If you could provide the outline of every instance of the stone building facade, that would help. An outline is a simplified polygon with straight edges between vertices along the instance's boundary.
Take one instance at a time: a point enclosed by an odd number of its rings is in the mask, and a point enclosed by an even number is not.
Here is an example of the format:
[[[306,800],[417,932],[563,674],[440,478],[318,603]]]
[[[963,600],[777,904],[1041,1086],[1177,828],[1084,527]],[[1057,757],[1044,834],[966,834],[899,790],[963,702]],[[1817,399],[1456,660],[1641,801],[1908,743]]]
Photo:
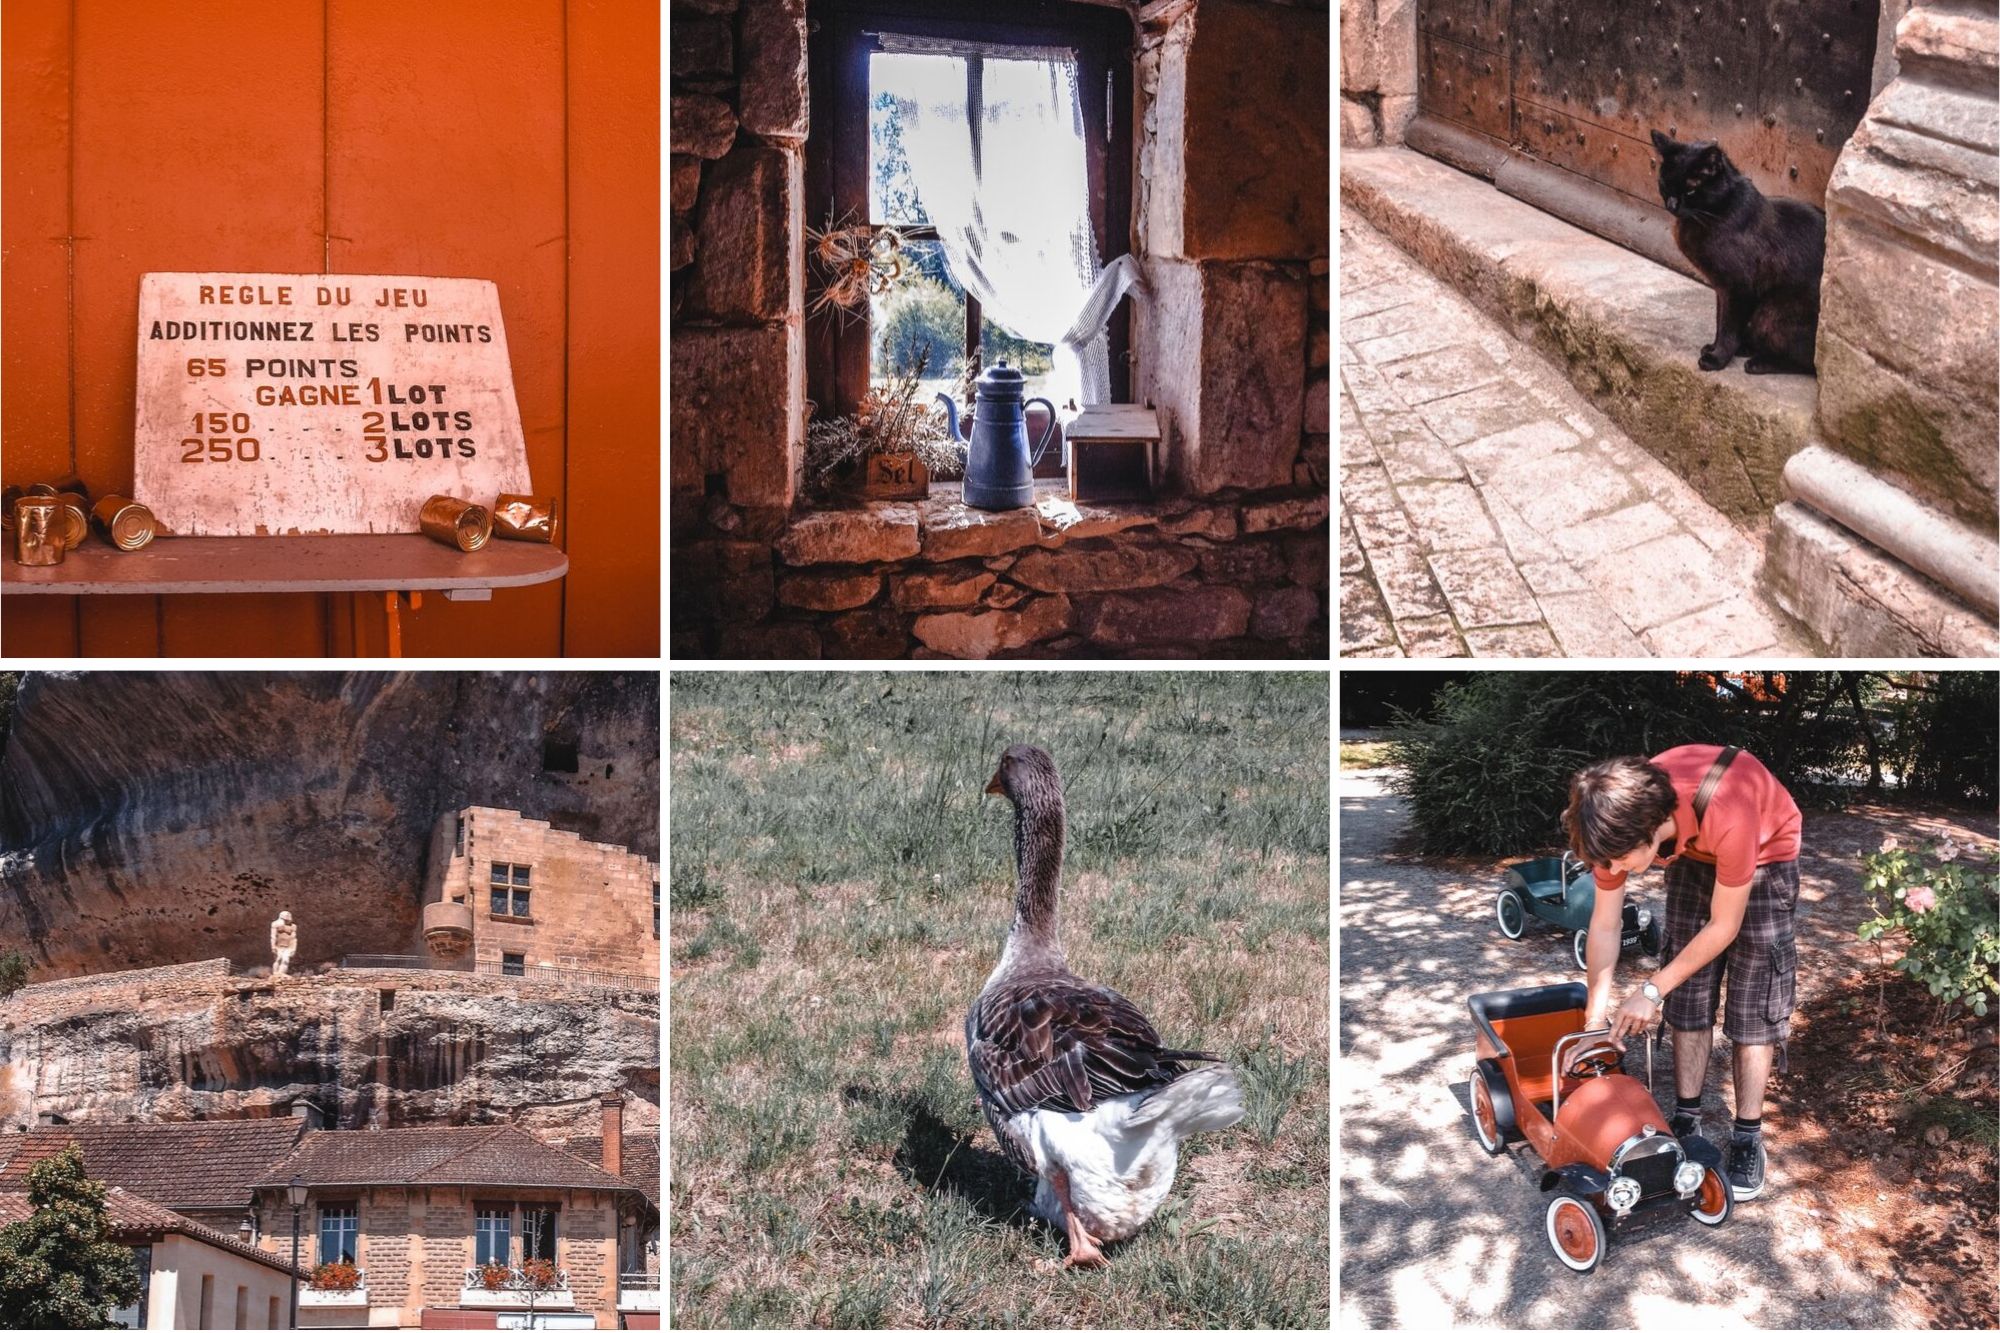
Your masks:
[[[439,962],[502,975],[531,975],[550,971],[650,978],[659,975],[661,930],[658,864],[623,848],[596,843],[509,810],[473,807],[443,816],[434,835],[424,917],[425,942]]]
[[[2000,471],[2000,367],[1996,367],[1996,304],[2000,302],[2000,25],[1990,5],[1881,0],[1867,112],[1838,154],[1826,192],[1827,244],[1812,400],[1799,423],[1758,442],[1782,482],[1755,512],[1730,515],[1765,544],[1762,576],[1777,601],[1825,653],[1863,656],[1990,656],[2000,652],[2000,506],[1996,506],[1996,471]],[[1497,21],[1505,5],[1440,6],[1428,21],[1418,0],[1341,0],[1341,111],[1342,145],[1360,149],[1402,144],[1418,111],[1418,26],[1458,15],[1476,24]],[[1673,467],[1680,420],[1669,413],[1659,433],[1621,417],[1602,365],[1575,355],[1570,378]],[[1693,427],[1728,432],[1743,423],[1695,421]]]
[[[1146,281],[1131,299],[1130,399],[1156,408],[1165,481],[1154,501],[1065,508],[1050,485],[1035,508],[992,513],[966,507],[948,482],[920,502],[854,502],[805,495],[801,475],[811,349],[827,336],[807,310],[804,226],[822,221],[806,198],[815,129],[833,110],[811,105],[813,48],[845,0],[676,0],[672,32],[672,652],[685,657],[1324,656],[1327,651],[1330,306],[1326,112],[1329,13],[1309,0],[1172,0],[1133,8],[1123,74],[1132,96],[1130,217],[1115,220]],[[1041,0],[1008,9],[1006,20],[1053,19],[1094,6]],[[940,4],[925,17],[974,14],[992,24],[993,7]]]

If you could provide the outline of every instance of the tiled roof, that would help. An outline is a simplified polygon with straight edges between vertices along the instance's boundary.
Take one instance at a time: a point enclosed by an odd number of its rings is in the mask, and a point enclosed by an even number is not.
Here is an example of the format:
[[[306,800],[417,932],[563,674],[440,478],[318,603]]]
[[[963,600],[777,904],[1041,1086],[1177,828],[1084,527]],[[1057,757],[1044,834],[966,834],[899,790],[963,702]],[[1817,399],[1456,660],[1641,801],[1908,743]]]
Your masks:
[[[656,1133],[649,1136],[626,1134],[622,1137],[621,1176],[642,1191],[656,1210],[660,1207],[659,1193],[661,1177],[660,1137]],[[602,1134],[584,1137],[569,1137],[558,1144],[564,1151],[590,1162],[602,1163]]]
[[[290,1155],[270,1166],[256,1183],[259,1188],[283,1188],[296,1173],[310,1185],[506,1185],[623,1191],[637,1186],[605,1172],[595,1164],[550,1146],[512,1125],[456,1127],[427,1127],[381,1130],[318,1130],[310,1132]]]
[[[170,1233],[183,1235],[274,1268],[288,1275],[294,1271],[289,1263],[272,1254],[195,1221],[140,1196],[114,1186],[106,1191],[107,1232],[112,1239],[125,1243],[144,1242],[147,1238]],[[32,1214],[25,1189],[0,1189],[0,1226],[24,1220]],[[300,1277],[308,1276],[307,1270],[300,1268]]]
[[[305,1128],[303,1120],[285,1117],[250,1120],[44,1126],[6,1137],[14,1151],[0,1148],[0,1190],[26,1188],[28,1168],[35,1162],[61,1151],[70,1141],[80,1144],[88,1176],[175,1208],[232,1208],[248,1205],[253,1183],[296,1145]]]

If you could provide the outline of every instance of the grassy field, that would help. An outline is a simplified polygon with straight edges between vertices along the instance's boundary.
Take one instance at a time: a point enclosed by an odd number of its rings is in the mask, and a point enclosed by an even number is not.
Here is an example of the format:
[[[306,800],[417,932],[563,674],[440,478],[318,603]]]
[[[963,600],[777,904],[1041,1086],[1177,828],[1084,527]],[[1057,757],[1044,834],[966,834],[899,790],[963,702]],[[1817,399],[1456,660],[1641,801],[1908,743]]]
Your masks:
[[[1329,1322],[1328,691],[1324,673],[884,673],[675,674],[671,688],[671,1323],[687,1327],[1314,1327]],[[1011,808],[981,792],[1003,747],[1033,742],[1053,753],[1067,783],[1069,835],[1061,919],[1072,969],[1131,996],[1169,1042],[1219,1051],[1240,1071],[1249,1114],[1236,1128],[1188,1141],[1174,1192],[1155,1220],[1098,1271],[1037,1272],[1034,1261],[1062,1257],[1061,1237],[1025,1213],[1029,1180],[1004,1162],[977,1106],[964,1055],[963,1015],[997,959],[1012,912]]]

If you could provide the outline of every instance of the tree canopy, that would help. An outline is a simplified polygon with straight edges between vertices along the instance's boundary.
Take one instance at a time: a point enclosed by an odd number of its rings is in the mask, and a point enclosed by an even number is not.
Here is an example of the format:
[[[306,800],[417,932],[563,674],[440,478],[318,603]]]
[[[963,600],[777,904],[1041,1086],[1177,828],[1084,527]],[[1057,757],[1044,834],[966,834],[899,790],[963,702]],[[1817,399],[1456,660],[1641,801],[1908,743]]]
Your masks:
[[[141,1290],[133,1249],[107,1239],[106,1186],[85,1176],[81,1150],[75,1144],[35,1164],[28,1173],[30,1217],[0,1228],[0,1329],[115,1328],[109,1317],[113,1309],[137,1302]]]

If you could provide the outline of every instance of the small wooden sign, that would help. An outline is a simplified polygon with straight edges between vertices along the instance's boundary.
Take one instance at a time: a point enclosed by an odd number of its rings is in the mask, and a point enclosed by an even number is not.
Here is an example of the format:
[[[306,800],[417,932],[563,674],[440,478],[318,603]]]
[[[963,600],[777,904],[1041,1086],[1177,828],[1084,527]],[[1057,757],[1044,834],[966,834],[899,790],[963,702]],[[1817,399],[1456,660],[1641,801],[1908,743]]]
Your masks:
[[[867,457],[862,492],[872,498],[927,498],[929,494],[929,478],[927,468],[914,453],[872,454]]]
[[[152,508],[163,531],[184,536],[416,532],[423,500],[442,493],[489,505],[500,492],[530,493],[531,485],[496,284],[476,279],[354,274],[149,273],[142,276],[139,306],[134,498]]]

